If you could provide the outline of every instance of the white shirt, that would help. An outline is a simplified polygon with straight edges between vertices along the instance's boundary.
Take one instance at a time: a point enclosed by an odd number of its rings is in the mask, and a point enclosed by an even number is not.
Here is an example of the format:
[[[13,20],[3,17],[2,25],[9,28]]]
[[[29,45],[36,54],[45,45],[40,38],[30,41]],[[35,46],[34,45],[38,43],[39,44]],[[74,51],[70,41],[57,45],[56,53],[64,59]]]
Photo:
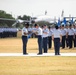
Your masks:
[[[32,27],[31,29],[30,27],[26,30],[31,31],[32,31]]]
[[[27,27],[26,29],[25,26],[22,30],[22,35],[24,36],[28,36],[23,34],[25,33],[23,32],[28,33]]]
[[[74,31],[71,27],[71,29],[69,28],[67,32],[68,32],[68,35],[74,35]]]
[[[65,36],[66,34],[66,30],[65,29],[61,29],[62,36]]]
[[[30,31],[33,31],[33,33],[37,31],[38,30],[34,27],[30,29],[32,30]]]
[[[39,27],[37,30],[38,34],[36,35],[42,35],[42,29]]]
[[[52,30],[50,28],[48,35],[48,36],[52,36]]]
[[[69,28],[65,28],[67,34]]]
[[[0,32],[1,34],[2,30],[0,27]]]
[[[49,31],[49,29],[47,28],[45,29],[43,29],[43,33],[42,37],[48,37]],[[45,34],[46,31],[47,34]]]
[[[52,34],[53,36],[54,34],[54,38],[60,38],[60,35],[62,35],[61,31],[59,29],[55,29]]]

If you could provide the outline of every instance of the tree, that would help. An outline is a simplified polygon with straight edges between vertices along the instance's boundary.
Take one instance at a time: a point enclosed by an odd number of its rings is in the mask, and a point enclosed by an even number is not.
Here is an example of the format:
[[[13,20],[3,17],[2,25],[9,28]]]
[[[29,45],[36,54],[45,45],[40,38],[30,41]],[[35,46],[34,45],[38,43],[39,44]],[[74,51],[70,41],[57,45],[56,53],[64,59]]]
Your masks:
[[[4,18],[2,19],[0,19],[0,26],[5,27],[11,27],[14,22],[15,21],[9,20],[7,20],[8,19],[14,19],[14,17],[12,17],[12,15],[8,13],[4,12],[6,11],[0,10],[0,18]],[[6,20],[4,20],[5,19],[6,17]]]
[[[24,15],[23,18],[23,20],[30,20],[31,17],[26,15]]]
[[[6,27],[4,26],[11,27],[14,22],[15,21],[9,20],[7,20],[8,19],[14,19],[14,17],[12,17],[12,15],[5,12],[6,11],[0,10],[0,18],[5,18],[7,19],[6,20],[2,19],[0,19],[0,26],[2,26]]]
[[[11,14],[9,14],[2,10],[0,10],[0,18],[3,18],[14,19]]]
[[[24,15],[21,17],[22,16],[18,16],[18,19],[25,20],[30,20],[31,16]]]
[[[22,20],[22,18],[23,17],[19,16],[17,18]]]
[[[38,25],[42,26],[46,24],[48,27],[50,24],[51,23],[44,21],[39,21],[35,23],[40,24]]]
[[[0,10],[0,18],[5,18],[6,20],[0,19],[0,26],[4,26],[5,27],[6,26],[11,27],[14,22],[16,21],[14,17],[12,17],[12,15],[8,13],[4,12],[6,11]],[[30,20],[31,16],[24,15],[22,16],[18,16],[18,19],[25,20]],[[20,26],[18,23],[16,27]],[[7,20],[8,19],[14,19],[12,20]]]

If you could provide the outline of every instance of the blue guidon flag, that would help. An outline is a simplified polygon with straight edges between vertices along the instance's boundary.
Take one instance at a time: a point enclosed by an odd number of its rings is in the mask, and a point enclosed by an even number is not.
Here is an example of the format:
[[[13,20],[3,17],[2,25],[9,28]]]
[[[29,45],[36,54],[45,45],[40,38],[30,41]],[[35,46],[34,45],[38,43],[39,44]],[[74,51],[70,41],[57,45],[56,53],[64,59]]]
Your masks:
[[[75,23],[74,22],[73,18],[72,16],[71,24]]]
[[[62,22],[62,26],[63,24],[65,26],[67,22],[66,23],[66,19],[65,16]]]
[[[30,33],[27,37],[28,39],[31,38],[31,37],[33,33]]]
[[[60,18],[58,20],[57,26],[58,25],[59,28],[61,24]]]
[[[66,25],[66,18],[64,18],[63,23],[64,21],[64,25]]]

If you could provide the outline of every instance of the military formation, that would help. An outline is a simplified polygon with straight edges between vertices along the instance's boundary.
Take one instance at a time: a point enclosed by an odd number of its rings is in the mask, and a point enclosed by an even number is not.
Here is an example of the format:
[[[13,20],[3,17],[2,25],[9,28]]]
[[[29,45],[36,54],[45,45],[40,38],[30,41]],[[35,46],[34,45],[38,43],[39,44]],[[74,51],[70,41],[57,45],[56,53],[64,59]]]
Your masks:
[[[27,49],[28,39],[32,37],[33,35],[37,37],[38,39],[37,43],[38,41],[38,55],[40,55],[44,53],[48,53],[48,49],[51,49],[53,45],[52,43],[54,43],[55,56],[56,55],[60,55],[60,46],[62,49],[69,48],[67,49],[76,48],[76,25],[75,24],[73,25],[71,24],[67,25],[63,24],[60,26],[59,27],[56,23],[55,26],[51,27],[50,25],[49,27],[46,25],[44,25],[40,27],[38,24],[34,24],[34,26],[30,27],[28,23],[26,24],[24,24],[24,26],[22,30],[22,35],[23,49],[23,54],[25,55],[29,54],[27,53]],[[17,30],[18,32],[17,28],[0,28],[0,38],[15,37],[17,37]]]
[[[51,49],[53,44],[52,43],[53,40],[54,44],[55,55],[60,55],[60,47],[62,47],[62,49],[66,48],[66,47],[70,49],[74,47],[76,48],[76,25],[70,25],[72,24],[66,25],[64,25],[64,24],[58,27],[58,25],[55,25],[55,27],[49,27],[51,26],[47,27],[47,25],[43,25],[41,28],[38,24],[36,24],[31,28],[30,29],[29,24],[25,24],[23,29],[22,30],[22,34],[23,48],[23,54],[26,54],[24,55],[28,54],[27,51],[27,43],[29,38],[27,37],[31,35],[29,34],[35,34],[37,36],[38,40],[38,51],[39,49],[38,55],[45,53],[47,53],[49,48],[50,49]]]
[[[17,28],[0,28],[0,38],[4,38],[11,37],[17,37]]]

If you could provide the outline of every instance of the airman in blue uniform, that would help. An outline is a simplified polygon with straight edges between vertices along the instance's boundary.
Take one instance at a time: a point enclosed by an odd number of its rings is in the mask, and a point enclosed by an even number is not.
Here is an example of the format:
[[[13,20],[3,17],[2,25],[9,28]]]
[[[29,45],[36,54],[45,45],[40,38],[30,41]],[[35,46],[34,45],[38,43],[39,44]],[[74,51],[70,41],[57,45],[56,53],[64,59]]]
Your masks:
[[[28,34],[28,30],[29,24],[28,23],[24,25],[26,26],[22,29],[22,36],[23,48],[23,54],[25,55],[29,54],[27,52],[27,45],[28,37],[27,39]]]
[[[58,28],[58,26],[55,26],[56,30],[55,28],[52,34],[52,38],[54,42],[55,55],[60,55],[60,43],[62,40],[62,36],[61,32]]]
[[[67,32],[68,36],[69,44],[69,48],[70,50],[73,46],[73,42],[72,44],[74,36],[74,31],[71,24],[70,26],[69,24],[69,28]]]
[[[47,25],[44,25],[43,30],[43,36],[42,34],[43,40],[43,45],[44,53],[47,53],[48,49],[48,40],[49,28],[48,30]]]

